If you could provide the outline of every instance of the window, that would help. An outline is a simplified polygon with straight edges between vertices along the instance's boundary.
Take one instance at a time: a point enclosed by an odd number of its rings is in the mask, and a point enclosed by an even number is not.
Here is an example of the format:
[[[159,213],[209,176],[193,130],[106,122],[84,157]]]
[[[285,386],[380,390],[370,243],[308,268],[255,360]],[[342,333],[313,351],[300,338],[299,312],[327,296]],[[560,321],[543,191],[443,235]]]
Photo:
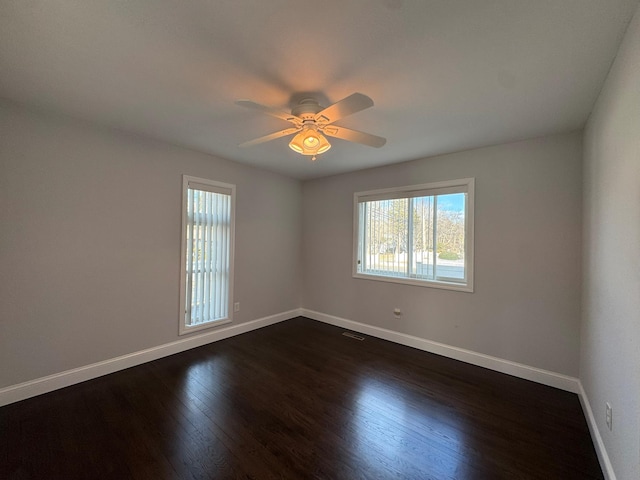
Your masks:
[[[473,292],[473,218],[474,178],[356,193],[354,200],[354,277]]]
[[[235,199],[235,186],[184,175],[183,180],[181,269],[180,313],[181,317],[179,332],[183,334],[231,322],[230,307],[232,302]]]

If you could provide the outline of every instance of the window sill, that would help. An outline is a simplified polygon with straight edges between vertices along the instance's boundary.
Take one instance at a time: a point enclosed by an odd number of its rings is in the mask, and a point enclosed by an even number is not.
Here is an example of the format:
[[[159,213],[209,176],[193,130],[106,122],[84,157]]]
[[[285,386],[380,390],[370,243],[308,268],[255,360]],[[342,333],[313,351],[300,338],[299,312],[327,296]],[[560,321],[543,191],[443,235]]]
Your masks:
[[[222,319],[216,320],[193,326],[189,326],[181,325],[179,335],[184,335],[204,330],[221,326],[232,322],[232,318],[224,318]]]
[[[450,282],[421,280],[404,277],[390,277],[367,274],[355,273],[352,278],[367,280],[379,281],[391,283],[405,284],[410,285],[430,288],[434,288],[457,291],[471,293],[473,293],[473,284],[462,284]]]

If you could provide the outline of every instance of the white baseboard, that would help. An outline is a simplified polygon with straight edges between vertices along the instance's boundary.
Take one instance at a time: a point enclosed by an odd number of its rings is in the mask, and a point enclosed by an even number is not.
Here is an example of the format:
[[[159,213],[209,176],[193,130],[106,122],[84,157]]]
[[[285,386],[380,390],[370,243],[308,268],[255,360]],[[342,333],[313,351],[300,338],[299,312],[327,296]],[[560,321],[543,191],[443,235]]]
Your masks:
[[[402,333],[310,310],[302,308],[301,315],[319,321],[415,348],[486,368],[574,393],[580,393],[580,381],[576,378],[499,358]]]
[[[49,392],[141,364],[244,333],[302,315],[300,308],[288,311],[236,325],[221,327],[215,330],[136,352],[66,371],[0,389],[0,406],[5,405]]]
[[[616,480],[616,476],[601,435],[600,434],[588,397],[580,381],[579,382],[579,396],[582,407],[591,435],[598,458],[606,480]]]

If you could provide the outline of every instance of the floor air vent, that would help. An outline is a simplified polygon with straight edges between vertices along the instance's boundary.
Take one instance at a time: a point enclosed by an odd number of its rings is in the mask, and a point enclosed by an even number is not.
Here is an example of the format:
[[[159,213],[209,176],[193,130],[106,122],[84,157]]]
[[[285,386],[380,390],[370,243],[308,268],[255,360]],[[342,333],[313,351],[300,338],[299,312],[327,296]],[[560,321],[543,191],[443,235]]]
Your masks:
[[[362,341],[366,338],[365,337],[349,332],[343,332],[342,335],[347,337],[352,338],[357,340]]]

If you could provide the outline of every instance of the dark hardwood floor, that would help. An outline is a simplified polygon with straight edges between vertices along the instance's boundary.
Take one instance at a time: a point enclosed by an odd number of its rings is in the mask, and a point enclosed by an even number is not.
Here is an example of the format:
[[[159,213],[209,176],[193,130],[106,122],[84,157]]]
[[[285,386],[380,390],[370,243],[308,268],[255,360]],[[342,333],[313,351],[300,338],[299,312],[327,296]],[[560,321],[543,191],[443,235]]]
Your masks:
[[[228,478],[343,479],[603,479],[577,395],[373,338],[360,341],[341,335],[344,330],[303,318],[298,318],[0,408],[0,479],[224,479]]]

